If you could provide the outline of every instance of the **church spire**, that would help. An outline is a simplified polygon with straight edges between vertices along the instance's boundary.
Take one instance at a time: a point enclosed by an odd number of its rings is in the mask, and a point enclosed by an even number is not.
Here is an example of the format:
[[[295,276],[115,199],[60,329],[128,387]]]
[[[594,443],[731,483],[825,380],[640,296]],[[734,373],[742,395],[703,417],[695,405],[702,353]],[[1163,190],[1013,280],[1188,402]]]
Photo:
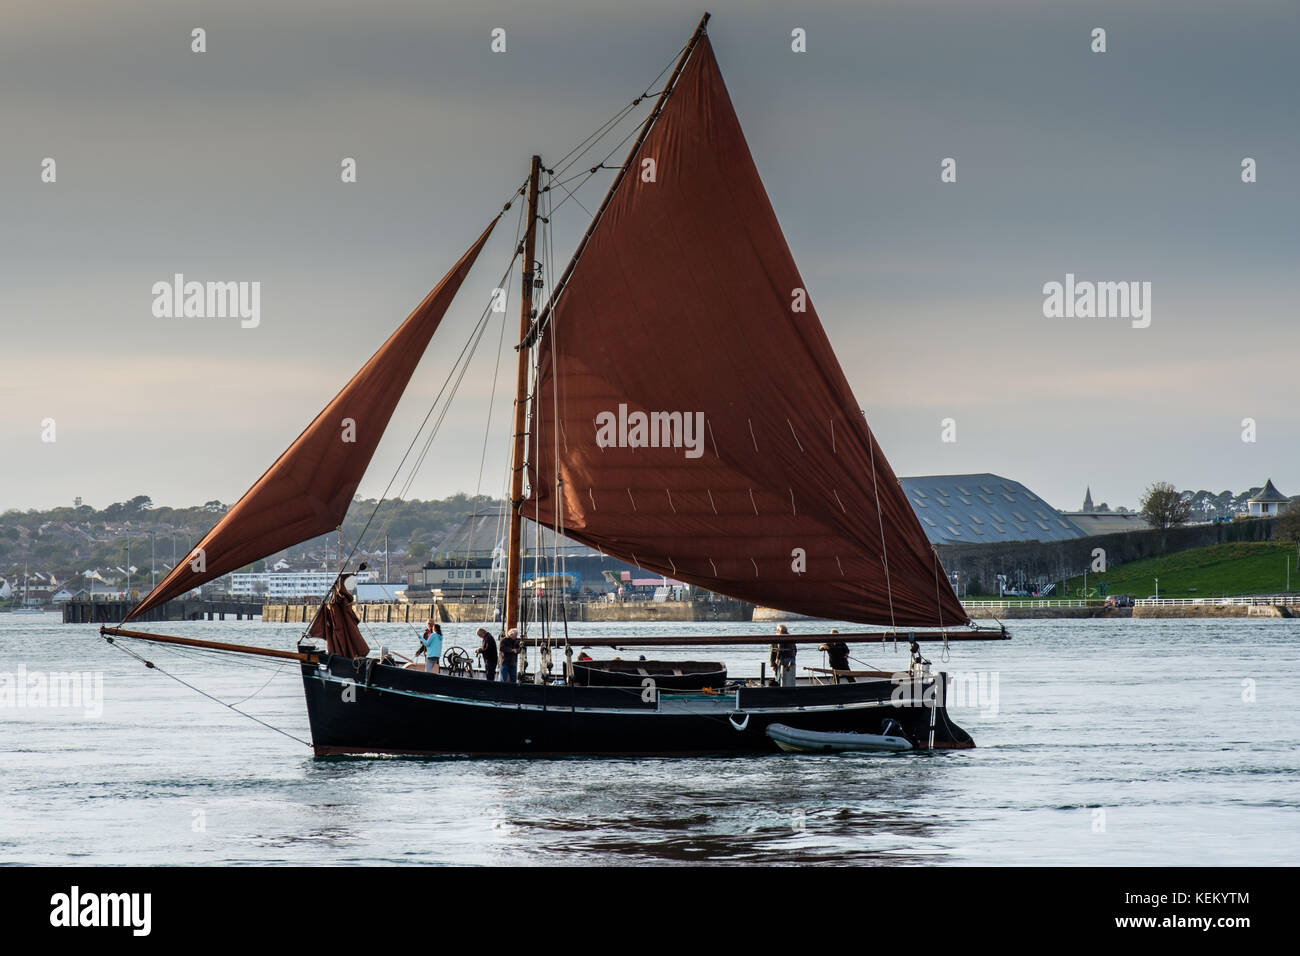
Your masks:
[[[1084,512],[1092,512],[1094,509],[1094,504],[1092,500],[1089,486],[1086,490],[1085,497],[1081,510]]]

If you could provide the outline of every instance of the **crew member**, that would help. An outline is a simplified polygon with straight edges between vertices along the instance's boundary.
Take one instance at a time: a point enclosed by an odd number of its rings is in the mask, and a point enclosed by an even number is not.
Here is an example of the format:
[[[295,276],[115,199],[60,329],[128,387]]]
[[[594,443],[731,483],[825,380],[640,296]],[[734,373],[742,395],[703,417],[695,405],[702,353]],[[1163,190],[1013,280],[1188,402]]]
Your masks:
[[[785,687],[794,687],[796,682],[796,664],[797,646],[793,641],[782,640],[772,645],[772,654],[773,664],[780,686]],[[777,635],[788,635],[788,630],[784,624],[779,624],[777,628]]]
[[[495,681],[498,662],[498,652],[495,639],[486,628],[480,627],[476,632],[481,641],[480,646],[476,652],[476,656],[482,657],[485,671],[485,679],[489,681]]]
[[[499,643],[500,659],[500,681],[508,683],[515,683],[518,679],[518,655],[521,647],[517,628],[510,628]]]
[[[849,651],[847,644],[837,638],[819,646],[819,650],[828,653],[829,666],[832,670],[843,671],[850,670]],[[836,682],[843,680],[850,683],[856,682],[854,678],[850,676],[841,677],[838,673],[835,677]],[[832,629],[830,633],[838,636],[838,629]]]
[[[426,657],[426,672],[439,674],[439,664],[442,653],[443,637],[440,624],[431,618],[423,635],[420,639],[422,647],[416,654],[424,653]]]

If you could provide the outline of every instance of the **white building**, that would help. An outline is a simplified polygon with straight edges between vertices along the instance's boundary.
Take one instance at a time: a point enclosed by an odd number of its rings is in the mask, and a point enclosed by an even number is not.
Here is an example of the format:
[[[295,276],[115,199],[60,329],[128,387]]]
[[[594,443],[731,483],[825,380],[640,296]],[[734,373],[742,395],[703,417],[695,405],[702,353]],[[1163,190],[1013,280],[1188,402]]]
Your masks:
[[[233,597],[264,598],[268,600],[281,600],[297,598],[321,598],[328,594],[337,576],[333,571],[276,571],[272,572],[231,573],[230,593]],[[354,576],[359,585],[370,580],[370,571],[362,571]]]
[[[361,603],[375,602],[388,603],[398,603],[405,600],[406,594],[406,585],[399,583],[360,583],[357,587],[356,600]]]
[[[1251,516],[1273,517],[1285,513],[1290,503],[1290,499],[1280,493],[1269,478],[1261,489],[1247,500],[1248,511]]]

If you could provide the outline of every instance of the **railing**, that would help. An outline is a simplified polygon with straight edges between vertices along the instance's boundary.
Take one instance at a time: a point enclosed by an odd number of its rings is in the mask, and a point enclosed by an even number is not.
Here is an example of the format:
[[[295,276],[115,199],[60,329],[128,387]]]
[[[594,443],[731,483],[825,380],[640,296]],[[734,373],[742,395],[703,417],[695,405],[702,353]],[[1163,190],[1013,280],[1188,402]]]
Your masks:
[[[1024,607],[1033,608],[1098,607],[1104,606],[1106,599],[1012,599],[1000,600],[968,600],[961,602],[965,608],[1003,608]]]
[[[1244,606],[1273,605],[1287,605],[1300,604],[1300,592],[1291,594],[1263,596],[1259,595],[1232,597],[1182,598],[1151,598],[1137,599],[1134,603],[1139,606],[1176,606],[1235,605]]]
[[[1258,595],[1230,597],[1165,598],[1140,598],[1134,600],[1133,606],[1275,605],[1300,605],[1300,592],[1282,595]],[[999,599],[962,601],[966,609],[989,608],[1001,609],[1022,607],[1029,608],[1063,608],[1106,607],[1106,598],[1089,599]]]

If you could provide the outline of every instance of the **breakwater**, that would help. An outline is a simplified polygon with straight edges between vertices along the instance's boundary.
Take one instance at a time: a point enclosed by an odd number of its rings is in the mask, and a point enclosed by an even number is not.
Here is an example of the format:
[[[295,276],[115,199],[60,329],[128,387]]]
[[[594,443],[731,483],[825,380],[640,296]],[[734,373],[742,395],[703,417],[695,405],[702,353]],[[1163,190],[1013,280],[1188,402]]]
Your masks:
[[[217,620],[235,620],[252,619],[262,613],[262,604],[229,600],[172,600],[150,610],[134,620],[141,622]],[[135,601],[97,600],[93,601],[71,601],[62,605],[63,623],[98,623],[119,624],[135,605]]]

